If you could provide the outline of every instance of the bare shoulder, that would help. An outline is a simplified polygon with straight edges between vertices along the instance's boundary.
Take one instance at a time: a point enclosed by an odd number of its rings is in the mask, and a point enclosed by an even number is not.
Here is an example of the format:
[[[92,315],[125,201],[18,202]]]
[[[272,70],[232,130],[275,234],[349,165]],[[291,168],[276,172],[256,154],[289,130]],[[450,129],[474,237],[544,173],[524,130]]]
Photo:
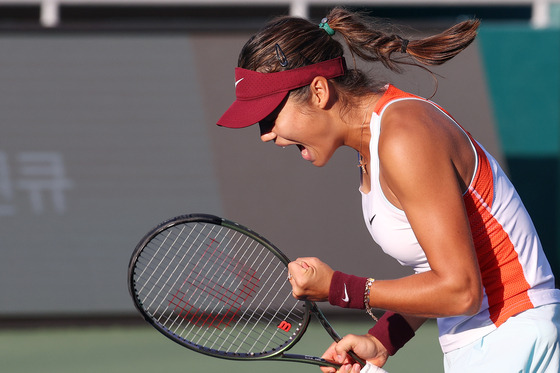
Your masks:
[[[397,155],[403,155],[423,149],[432,142],[435,138],[440,136],[442,118],[439,117],[441,113],[429,103],[419,100],[403,100],[391,104],[384,111],[381,122],[381,130],[379,144],[380,156],[392,154]]]
[[[424,148],[428,144],[431,148],[435,147],[442,151],[446,149],[451,152],[456,145],[456,142],[466,140],[465,135],[459,127],[454,123],[452,119],[431,103],[421,100],[403,100],[393,103],[387,107],[383,114],[381,124],[380,151],[388,145],[392,147],[406,146],[409,150]]]
[[[415,186],[422,177],[426,183],[425,175],[441,175],[444,170],[449,169],[449,175],[453,176],[453,169],[457,170],[463,185],[469,181],[474,167],[474,155],[469,139],[460,127],[446,114],[429,102],[418,100],[402,100],[389,105],[382,116],[379,144],[379,156],[382,172],[388,180],[401,179],[407,175],[413,177]]]
[[[387,130],[406,131],[422,131],[427,130],[431,132],[438,129],[443,124],[451,122],[451,119],[435,106],[431,103],[426,101],[413,99],[398,101],[389,105],[385,110],[382,119],[382,127]]]

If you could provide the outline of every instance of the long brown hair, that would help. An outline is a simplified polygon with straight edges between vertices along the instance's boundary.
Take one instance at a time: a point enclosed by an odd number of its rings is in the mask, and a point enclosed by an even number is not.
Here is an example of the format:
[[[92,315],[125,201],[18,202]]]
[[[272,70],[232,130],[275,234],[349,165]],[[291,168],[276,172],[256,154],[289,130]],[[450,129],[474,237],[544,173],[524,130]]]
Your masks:
[[[386,32],[376,26],[378,21],[357,12],[353,12],[341,7],[336,7],[330,11],[326,18],[331,29],[341,36],[353,56],[357,56],[365,61],[380,62],[387,68],[395,72],[402,72],[402,65],[417,65],[421,67],[440,65],[452,58],[469,46],[476,36],[476,31],[480,22],[476,20],[468,20],[455,25],[436,35],[415,40],[407,40],[399,35]],[[238,67],[267,73],[291,69],[335,58],[344,55],[343,45],[316,24],[304,19],[290,16],[282,16],[271,21],[258,33],[249,39],[240,53]],[[349,68],[347,74],[333,80],[339,91],[348,99],[379,89],[379,84],[359,69]],[[304,99],[307,91],[305,87],[294,92],[299,98]]]

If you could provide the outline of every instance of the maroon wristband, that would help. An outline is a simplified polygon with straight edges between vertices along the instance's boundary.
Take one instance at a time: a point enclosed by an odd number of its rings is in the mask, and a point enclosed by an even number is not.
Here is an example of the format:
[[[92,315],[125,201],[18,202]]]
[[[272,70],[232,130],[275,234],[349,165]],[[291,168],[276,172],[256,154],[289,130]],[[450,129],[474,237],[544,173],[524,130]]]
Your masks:
[[[330,286],[328,299],[330,304],[344,308],[365,309],[364,298],[365,285],[367,281],[367,278],[350,275],[337,271],[333,275]]]
[[[379,340],[387,350],[389,355],[392,356],[410,340],[415,334],[415,333],[406,320],[400,315],[391,311],[387,311],[379,320],[367,333],[371,335]]]

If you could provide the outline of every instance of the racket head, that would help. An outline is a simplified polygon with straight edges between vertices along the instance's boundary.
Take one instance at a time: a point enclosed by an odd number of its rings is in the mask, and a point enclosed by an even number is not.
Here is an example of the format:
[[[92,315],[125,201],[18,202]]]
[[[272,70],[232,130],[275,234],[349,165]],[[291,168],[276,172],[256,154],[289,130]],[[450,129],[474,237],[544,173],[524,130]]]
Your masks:
[[[310,319],[309,304],[296,300],[291,294],[292,289],[287,279],[287,266],[289,259],[269,241],[255,232],[239,224],[213,215],[203,214],[190,214],[176,217],[161,223],[145,235],[136,247],[131,257],[128,270],[128,286],[135,305],[146,321],[171,340],[192,350],[216,357],[240,360],[256,360],[276,356],[291,348],[304,334]]]

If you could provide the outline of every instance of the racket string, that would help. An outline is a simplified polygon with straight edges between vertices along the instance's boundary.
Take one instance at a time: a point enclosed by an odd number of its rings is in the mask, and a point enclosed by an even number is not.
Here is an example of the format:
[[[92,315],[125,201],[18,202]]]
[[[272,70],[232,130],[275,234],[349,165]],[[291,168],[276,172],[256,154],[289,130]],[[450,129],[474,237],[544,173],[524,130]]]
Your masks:
[[[244,345],[249,337],[253,335],[256,327],[261,322],[262,322],[265,315],[270,312],[266,308],[260,309],[261,304],[255,306],[255,302],[258,298],[252,298],[251,302],[246,306],[245,311],[240,317],[240,320],[246,320],[240,330],[235,329],[241,326],[240,322],[236,323],[234,327],[230,333],[236,333],[247,336],[240,342],[239,347]],[[250,267],[255,268],[260,273],[266,273],[270,271],[269,267],[274,261],[269,257],[272,255],[268,250],[264,251],[265,255],[266,256],[260,257],[260,263],[257,264],[258,256],[255,259],[250,265]],[[271,323],[276,315],[273,314],[271,318],[265,319],[265,327],[257,338],[253,338],[254,341],[249,350],[254,350],[255,344],[260,340],[264,340],[262,337],[264,332],[269,329]],[[265,286],[268,284],[264,284],[264,287],[269,289],[275,289],[277,286]],[[267,266],[263,269],[260,268],[263,263],[267,263]],[[246,312],[253,309],[252,315],[247,315]],[[250,240],[250,245],[255,245],[256,241]],[[278,261],[276,261],[276,268],[282,264]],[[223,344],[217,347],[219,350],[224,348]],[[266,296],[265,300],[269,299],[268,294],[260,294]],[[248,334],[245,329],[248,327],[250,328]],[[233,234],[241,236],[238,232]],[[270,278],[279,278],[278,276]],[[226,338],[221,340],[225,342]],[[262,299],[261,295],[258,299]],[[248,239],[245,235],[245,239],[248,240]],[[266,351],[266,346],[263,347]],[[211,348],[215,347],[213,344]],[[237,350],[233,352],[240,352]],[[228,350],[232,350],[229,347]],[[282,265],[284,269],[286,268]]]
[[[159,269],[160,265],[166,259],[173,248],[176,247],[176,243],[186,227],[181,225],[181,231],[176,236],[172,244],[168,245],[167,251],[161,258],[159,264],[154,267],[154,273],[161,271],[160,277],[156,283],[160,280],[166,272],[166,270],[171,264],[173,260],[169,260],[169,262],[164,271]],[[169,230],[168,234],[162,242],[157,245],[157,249],[154,255],[154,259],[159,253],[161,248],[163,248],[168,241],[167,241],[173,232],[173,230]],[[179,268],[179,264],[178,262],[173,272],[169,275],[168,279],[172,279],[176,270]],[[183,245],[189,240],[194,229],[187,235],[184,240]],[[164,289],[164,285],[159,287],[160,290],[153,299],[156,300],[160,293]],[[184,252],[183,258],[187,255],[190,249],[185,251]],[[198,235],[193,241],[193,245],[198,238]],[[149,297],[150,293],[145,296]],[[159,241],[155,240],[154,243]],[[180,277],[176,277],[177,280]],[[151,307],[151,304],[148,306]],[[137,280],[140,281],[140,279]]]
[[[219,312],[223,312],[224,308],[229,305],[230,307],[228,311],[237,306],[237,311],[242,307],[243,302],[239,302],[239,298],[244,301],[250,296],[254,289],[257,285],[258,279],[254,283],[250,281],[245,281],[245,276],[241,277],[238,272],[236,274],[238,268],[246,275],[249,275],[252,280],[255,279],[256,271],[251,269],[245,270],[244,265],[238,266],[239,262],[233,266],[235,270],[231,270],[229,269],[231,262],[225,268],[228,269],[229,275],[223,282],[221,278],[219,278],[215,281],[210,279],[208,279],[209,284],[215,282],[219,284],[220,282],[225,283],[230,283],[231,275],[235,275],[239,278],[241,278],[241,283],[244,283],[245,285],[241,290],[237,289],[237,293],[230,290],[224,286],[220,285],[219,286],[228,291],[226,292],[230,295],[228,298],[228,302],[224,302]],[[216,307],[220,306],[220,302],[217,302],[215,308],[211,311],[216,312]],[[237,298],[231,302],[232,295]],[[247,252],[245,251],[241,260],[245,256]],[[248,284],[252,284],[252,287],[247,286]],[[230,243],[233,239],[233,236],[229,241]],[[231,261],[238,261],[232,258]],[[219,269],[224,269],[222,265]],[[246,289],[251,289],[247,292]]]
[[[246,353],[277,348],[287,343],[293,334],[277,328],[282,321],[299,326],[304,313],[291,295],[291,290],[285,281],[285,265],[266,248],[244,234],[222,227],[216,232],[212,224],[209,230],[204,224],[194,224],[183,239],[184,227],[178,231],[174,229],[162,239],[154,242],[154,249],[148,245],[141,256],[145,254],[147,258],[139,258],[139,274],[135,280],[142,285],[138,291],[146,308],[163,326],[184,339],[208,348]],[[222,252],[221,246],[235,249],[236,255],[232,256]],[[213,324],[220,317],[229,322]],[[192,320],[208,320],[200,325]],[[178,302],[183,313],[177,311]],[[220,243],[212,246],[212,240]],[[170,284],[168,278],[176,279]],[[214,273],[218,273],[217,277],[210,277]],[[194,273],[195,279],[188,280]],[[146,279],[146,273],[152,274]],[[213,255],[208,255],[210,249]]]

